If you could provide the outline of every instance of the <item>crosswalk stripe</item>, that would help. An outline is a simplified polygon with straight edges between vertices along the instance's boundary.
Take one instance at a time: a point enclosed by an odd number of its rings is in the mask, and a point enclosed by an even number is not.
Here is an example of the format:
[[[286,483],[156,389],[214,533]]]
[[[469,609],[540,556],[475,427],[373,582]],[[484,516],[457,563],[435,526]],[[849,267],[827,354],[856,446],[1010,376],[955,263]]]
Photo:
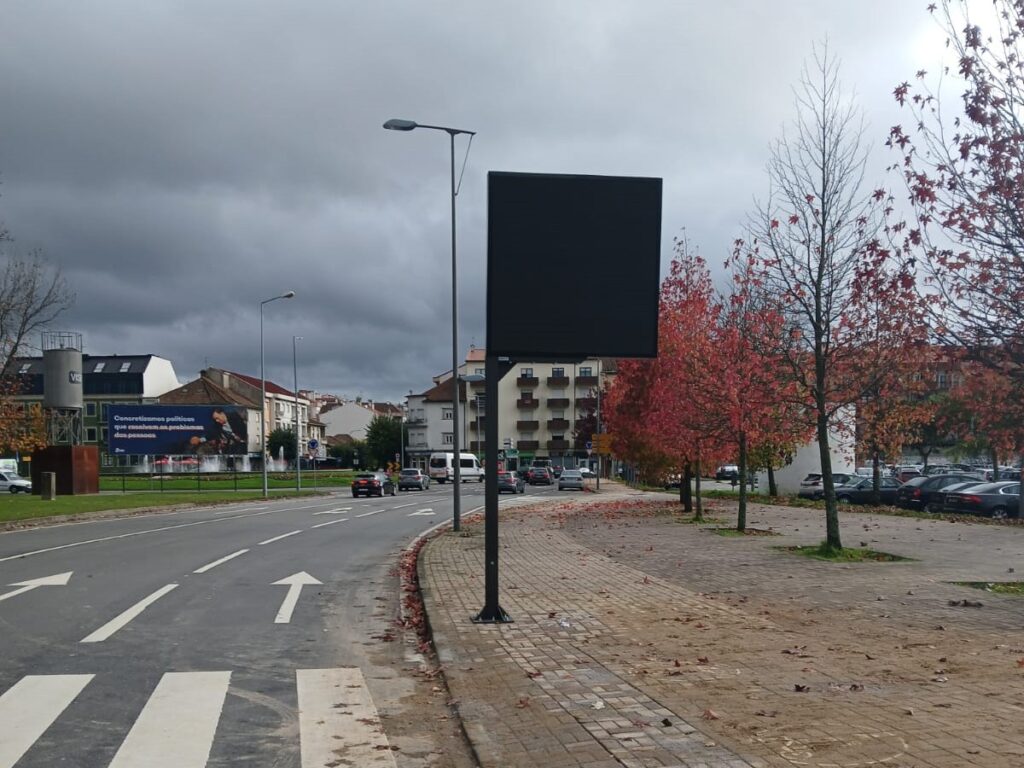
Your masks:
[[[108,768],[204,768],[207,762],[230,680],[230,671],[206,672],[165,673]]]
[[[395,768],[396,763],[380,724],[377,711],[359,668],[335,668],[328,669],[296,670],[302,768],[321,768],[338,765],[339,755],[343,755],[347,764],[369,768]]]
[[[0,698],[0,768],[11,768],[95,676],[90,674],[75,675],[25,676]]]
[[[151,604],[177,587],[179,584],[168,584],[153,593],[125,611],[83,639],[81,643],[103,642],[141,613]]]

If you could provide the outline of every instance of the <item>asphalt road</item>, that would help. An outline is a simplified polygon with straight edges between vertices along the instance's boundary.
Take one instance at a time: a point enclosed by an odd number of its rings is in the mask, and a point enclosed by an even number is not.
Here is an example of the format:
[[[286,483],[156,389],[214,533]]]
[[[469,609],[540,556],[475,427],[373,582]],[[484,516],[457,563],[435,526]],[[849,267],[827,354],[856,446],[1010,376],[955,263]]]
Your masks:
[[[396,605],[394,570],[398,554],[415,536],[452,516],[452,485],[433,485],[428,491],[403,493],[391,498],[353,499],[350,494],[241,504],[21,530],[0,534],[0,768],[101,768],[192,768],[196,766],[396,766],[377,710],[397,707],[414,684],[374,655],[373,632],[384,632],[394,617],[385,604]],[[462,508],[464,515],[483,504],[483,485],[462,485]],[[557,490],[528,489],[526,496],[504,496],[501,503],[522,503]],[[397,765],[414,764],[400,755]]]

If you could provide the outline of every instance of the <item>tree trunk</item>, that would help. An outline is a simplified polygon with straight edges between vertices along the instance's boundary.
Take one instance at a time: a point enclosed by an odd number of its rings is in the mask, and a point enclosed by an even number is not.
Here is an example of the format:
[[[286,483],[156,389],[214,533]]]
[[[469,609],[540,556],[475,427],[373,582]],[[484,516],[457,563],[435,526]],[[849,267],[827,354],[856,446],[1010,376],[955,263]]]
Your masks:
[[[694,521],[699,522],[703,522],[702,502],[701,491],[701,463],[699,459],[695,462],[694,474],[695,476],[695,492]]]
[[[836,500],[832,469],[829,439],[828,420],[823,396],[819,391],[819,399],[823,402],[819,403],[817,419],[817,434],[821,464],[822,478],[826,509],[826,547],[831,550],[841,550],[842,546],[838,518],[838,506]]]
[[[747,484],[747,444],[745,431],[741,430],[739,434],[739,462],[738,466],[740,479],[738,512],[737,521],[737,530],[742,533],[746,530]]]
[[[680,488],[680,501],[683,506],[683,510],[685,514],[693,514],[693,501],[691,485],[693,472],[691,463],[688,460],[685,464],[682,476]]]
[[[778,498],[778,489],[773,467],[770,463],[767,468],[769,496],[773,498]]]
[[[881,482],[880,459],[878,451],[876,449],[872,454],[872,497],[871,495],[872,504],[879,505],[881,500],[880,486]]]

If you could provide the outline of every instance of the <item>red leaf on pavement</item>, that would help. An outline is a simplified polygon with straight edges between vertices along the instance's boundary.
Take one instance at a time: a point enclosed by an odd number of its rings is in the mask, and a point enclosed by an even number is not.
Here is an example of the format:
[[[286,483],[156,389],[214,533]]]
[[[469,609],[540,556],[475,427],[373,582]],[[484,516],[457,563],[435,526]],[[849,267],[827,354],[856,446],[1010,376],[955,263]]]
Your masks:
[[[702,714],[702,718],[706,720],[716,720],[720,718],[720,716],[714,710],[710,709],[706,709]]]
[[[706,656],[701,656],[703,657],[698,657],[698,663],[703,664],[708,664],[710,659]]]

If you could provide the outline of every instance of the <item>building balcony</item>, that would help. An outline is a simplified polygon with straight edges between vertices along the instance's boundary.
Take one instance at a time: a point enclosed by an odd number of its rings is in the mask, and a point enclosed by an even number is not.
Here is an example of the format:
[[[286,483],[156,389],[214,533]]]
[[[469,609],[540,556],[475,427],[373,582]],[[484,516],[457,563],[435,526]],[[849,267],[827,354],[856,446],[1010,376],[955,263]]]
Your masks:
[[[569,384],[569,376],[547,376],[547,383],[549,387],[567,387]]]
[[[516,422],[516,429],[522,431],[534,431],[539,430],[540,422],[535,420],[520,420]]]
[[[598,386],[598,376],[576,376],[575,381],[576,386]]]
[[[475,453],[482,453],[484,449],[484,441],[473,440],[469,442],[468,451]]]
[[[481,391],[485,388],[486,384],[486,380],[482,380],[478,381],[474,381],[470,382],[471,388],[475,390],[481,390]]]
[[[586,397],[582,398],[578,398],[576,402],[579,409],[584,410],[588,410],[595,409],[597,405],[597,399],[594,397]]]
[[[470,421],[468,425],[470,429],[474,430],[478,429],[482,430],[486,428],[486,418],[478,418]]]
[[[522,409],[533,409],[538,408],[540,404],[539,400],[535,398],[529,399],[520,399],[516,401],[517,408]]]
[[[521,451],[533,451],[539,449],[539,441],[533,440],[517,440],[517,449]]]
[[[569,398],[548,398],[547,403],[547,407],[553,409],[569,408],[570,402]]]
[[[469,407],[475,409],[479,408],[481,410],[486,411],[486,402],[481,402],[474,398],[468,400]]]
[[[518,387],[536,387],[539,383],[539,378],[535,376],[520,376],[515,380]]]
[[[547,441],[547,447],[549,451],[569,451],[571,443],[567,440],[558,440],[556,439]]]
[[[564,432],[570,428],[570,422],[565,419],[551,419],[547,421],[547,429],[552,432]]]
[[[407,418],[404,422],[407,428],[424,427],[427,423],[426,419],[422,417],[417,417],[413,418]]]

